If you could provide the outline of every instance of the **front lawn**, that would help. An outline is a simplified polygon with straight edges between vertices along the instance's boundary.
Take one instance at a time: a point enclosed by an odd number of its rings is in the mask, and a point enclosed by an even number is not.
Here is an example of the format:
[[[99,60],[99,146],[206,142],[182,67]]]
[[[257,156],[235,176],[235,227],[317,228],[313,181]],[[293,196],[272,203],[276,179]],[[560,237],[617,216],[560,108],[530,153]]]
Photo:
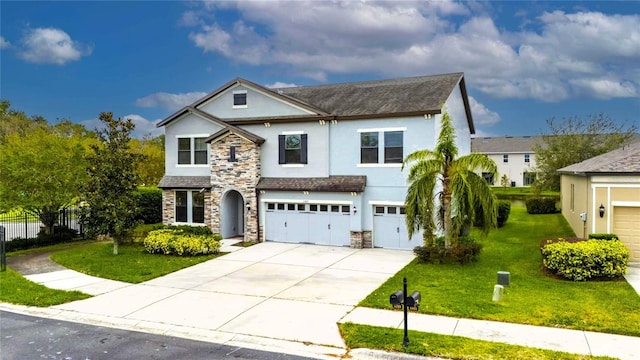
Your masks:
[[[142,244],[124,244],[119,246],[119,255],[112,255],[113,244],[109,242],[102,242],[83,245],[53,253],[51,259],[63,266],[93,276],[132,283],[140,283],[214,258],[220,255],[186,256],[177,256],[154,254],[148,253]]]
[[[346,323],[338,325],[348,348],[352,349],[359,348],[373,348],[396,352],[403,352],[425,356],[438,357],[449,359],[458,359],[497,360],[501,359],[516,360],[551,360],[612,359],[608,357],[599,357],[574,354],[487,341],[479,340],[456,336],[451,336],[413,331],[409,331],[409,345],[406,349],[402,346],[403,330]]]
[[[77,291],[68,291],[51,289],[39,284],[30,281],[8,267],[5,272],[0,272],[0,301],[16,304],[20,304],[29,306],[46,307],[88,298],[90,295]]]
[[[417,290],[422,292],[421,313],[557,327],[640,336],[640,297],[625,280],[575,282],[548,277],[543,274],[539,246],[542,239],[574,235],[561,214],[529,215],[523,207],[513,207],[507,224],[501,229],[493,230],[487,238],[482,240],[484,248],[478,261],[466,265],[448,264],[444,265],[424,264],[415,260],[363,300],[359,305],[389,309],[389,295],[402,287],[402,278],[407,276],[409,293]],[[505,288],[503,300],[498,303],[492,302],[493,287],[497,283],[497,271],[509,271],[511,276],[511,286]]]

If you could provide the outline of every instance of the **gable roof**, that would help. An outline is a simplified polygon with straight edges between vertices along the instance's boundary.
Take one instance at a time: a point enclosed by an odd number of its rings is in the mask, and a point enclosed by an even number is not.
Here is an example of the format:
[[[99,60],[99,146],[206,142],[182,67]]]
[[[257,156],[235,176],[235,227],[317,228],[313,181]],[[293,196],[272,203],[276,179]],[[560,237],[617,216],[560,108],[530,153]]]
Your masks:
[[[542,136],[507,136],[503,137],[477,137],[471,139],[471,152],[487,154],[498,153],[529,153],[533,152],[532,146],[535,143],[542,140]]]
[[[567,166],[558,170],[559,173],[580,174],[640,174],[640,140],[612,151],[594,157],[578,163]]]
[[[157,124],[158,127],[164,126],[181,116],[186,108],[195,109],[232,87],[238,85],[244,85],[311,112],[310,116],[303,116],[287,119],[291,121],[306,121],[329,117],[344,120],[352,119],[409,116],[432,114],[440,114],[442,106],[459,84],[471,135],[475,133],[463,72],[446,74],[360,82],[270,89],[241,78],[234,79],[199,100],[175,113]],[[228,121],[238,125],[238,119],[228,119]],[[262,122],[265,118],[251,118]]]

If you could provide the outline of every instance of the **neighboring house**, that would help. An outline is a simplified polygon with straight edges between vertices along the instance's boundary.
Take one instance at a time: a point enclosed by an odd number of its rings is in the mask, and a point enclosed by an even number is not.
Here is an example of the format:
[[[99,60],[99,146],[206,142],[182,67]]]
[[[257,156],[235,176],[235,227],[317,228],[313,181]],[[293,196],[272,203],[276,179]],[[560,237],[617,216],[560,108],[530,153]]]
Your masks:
[[[561,176],[561,191],[562,213],[578,237],[587,237],[589,233],[615,233],[631,252],[631,261],[640,261],[640,141],[558,170]]]
[[[457,144],[462,155],[470,153],[470,136],[474,130],[463,73],[341,84],[270,89],[243,79],[233,80],[162,121],[157,126],[165,128],[166,154],[165,175],[158,186],[163,189],[163,223],[168,224],[203,224],[225,237],[242,236],[249,241],[274,241],[360,247],[411,248],[422,244],[421,233],[409,240],[404,217],[404,202],[407,189],[406,172],[401,172],[401,163],[404,157],[415,150],[434,147],[440,130],[441,109],[443,104],[451,117],[457,132]]]
[[[508,179],[509,186],[531,186],[536,178],[536,163],[535,154],[532,149],[534,143],[541,140],[542,136],[508,136],[504,137],[477,137],[471,139],[471,152],[486,154],[495,162],[498,168],[498,177],[494,178],[488,173],[483,173],[483,176],[491,185],[500,186],[502,177],[506,175]]]

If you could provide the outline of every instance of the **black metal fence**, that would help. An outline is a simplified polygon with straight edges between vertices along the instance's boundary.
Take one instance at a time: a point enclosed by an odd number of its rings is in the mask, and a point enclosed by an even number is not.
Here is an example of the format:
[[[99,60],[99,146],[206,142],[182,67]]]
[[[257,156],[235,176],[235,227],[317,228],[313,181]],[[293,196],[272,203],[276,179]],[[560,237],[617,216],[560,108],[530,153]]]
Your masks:
[[[5,231],[5,238],[8,242],[16,238],[35,238],[44,227],[37,217],[26,213],[13,215],[7,214],[0,215],[0,226],[4,227]],[[80,209],[74,208],[67,208],[59,211],[56,226],[61,226],[78,231],[78,237],[83,237],[84,233],[84,229],[80,220]]]

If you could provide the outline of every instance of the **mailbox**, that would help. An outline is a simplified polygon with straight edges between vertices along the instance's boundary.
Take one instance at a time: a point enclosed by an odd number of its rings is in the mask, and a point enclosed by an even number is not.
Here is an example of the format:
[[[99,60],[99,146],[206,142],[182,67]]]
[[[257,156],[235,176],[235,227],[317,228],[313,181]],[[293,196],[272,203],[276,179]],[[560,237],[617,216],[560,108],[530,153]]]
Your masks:
[[[395,308],[402,308],[402,306],[404,302],[404,295],[403,291],[399,290],[394,293],[390,295],[389,301],[391,305]]]
[[[419,304],[421,300],[421,293],[418,291],[416,291],[406,298],[405,304],[409,309],[418,311],[419,305]]]

